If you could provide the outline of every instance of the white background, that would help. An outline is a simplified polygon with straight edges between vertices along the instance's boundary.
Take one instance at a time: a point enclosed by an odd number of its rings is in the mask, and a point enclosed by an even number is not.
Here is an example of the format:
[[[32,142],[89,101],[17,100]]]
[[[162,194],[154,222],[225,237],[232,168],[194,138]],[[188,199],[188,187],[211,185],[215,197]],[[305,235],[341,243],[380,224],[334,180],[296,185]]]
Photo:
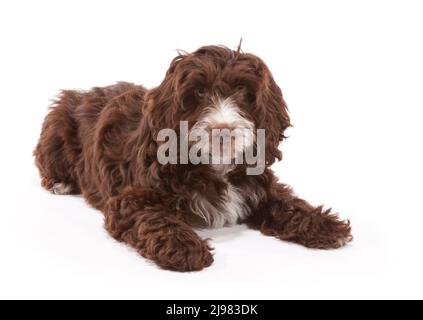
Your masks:
[[[200,298],[218,299],[235,298],[270,299],[319,298],[423,298],[422,228],[423,224],[422,196],[423,36],[422,1],[230,1],[226,0],[202,1],[29,1],[0,1],[0,80],[1,138],[0,277],[0,298]],[[133,81],[151,87],[160,83],[176,49],[191,51],[208,44],[221,44],[234,48],[243,36],[243,51],[255,53],[266,61],[282,89],[289,106],[294,127],[289,130],[290,137],[283,145],[284,161],[274,166],[282,181],[291,184],[299,195],[315,204],[323,203],[351,219],[355,241],[344,249],[328,252],[310,250],[260,235],[241,226],[201,233],[206,237],[212,237],[215,249],[215,263],[205,271],[185,274],[162,271],[127,247],[112,240],[102,228],[102,214],[89,207],[81,197],[55,196],[41,189],[31,153],[36,143],[49,101],[62,88],[85,88],[110,84],[120,80]]]

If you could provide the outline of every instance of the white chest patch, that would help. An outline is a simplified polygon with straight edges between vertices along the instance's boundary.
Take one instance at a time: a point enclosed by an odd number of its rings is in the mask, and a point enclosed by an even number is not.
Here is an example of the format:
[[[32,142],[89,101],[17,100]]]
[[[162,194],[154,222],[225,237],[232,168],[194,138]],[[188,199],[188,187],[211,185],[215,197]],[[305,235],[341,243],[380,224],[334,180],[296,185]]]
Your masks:
[[[208,226],[214,228],[220,228],[222,227],[236,224],[239,220],[247,217],[250,211],[248,206],[245,201],[245,199],[241,192],[231,184],[228,182],[226,193],[218,205],[213,205],[203,196],[199,194],[195,194],[190,205],[192,212],[201,217],[206,221]]]

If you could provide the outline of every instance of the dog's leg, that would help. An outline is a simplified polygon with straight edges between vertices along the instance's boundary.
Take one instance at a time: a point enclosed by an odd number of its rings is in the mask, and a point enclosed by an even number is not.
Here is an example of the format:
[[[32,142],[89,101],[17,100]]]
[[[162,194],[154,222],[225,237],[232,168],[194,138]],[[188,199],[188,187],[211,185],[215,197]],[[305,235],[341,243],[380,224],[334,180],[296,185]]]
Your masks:
[[[126,243],[134,248],[144,257],[153,260],[156,264],[165,269],[180,271],[191,271],[200,270],[211,265],[213,261],[213,257],[210,251],[211,250],[206,241],[201,239],[194,231],[191,227],[176,217],[165,205],[166,201],[162,199],[154,200],[152,195],[147,192],[137,191],[131,191],[111,199],[105,211],[106,222],[106,228],[113,237],[118,240]]]
[[[275,183],[272,187],[272,193],[248,219],[246,223],[252,228],[260,230],[263,234],[277,237],[279,239],[298,243],[310,248],[327,249],[332,249],[342,247],[352,240],[351,230],[349,222],[340,220],[337,215],[330,212],[330,210],[325,210],[321,207],[314,207],[304,200],[295,196],[291,189],[284,185]]]
[[[42,186],[55,194],[79,194],[80,192],[75,166],[79,156],[79,151],[82,147],[78,138],[78,128],[73,113],[75,109],[81,101],[81,93],[73,91],[67,91],[62,93],[59,99],[46,117],[44,121],[39,141],[34,152],[36,163],[40,173]]]

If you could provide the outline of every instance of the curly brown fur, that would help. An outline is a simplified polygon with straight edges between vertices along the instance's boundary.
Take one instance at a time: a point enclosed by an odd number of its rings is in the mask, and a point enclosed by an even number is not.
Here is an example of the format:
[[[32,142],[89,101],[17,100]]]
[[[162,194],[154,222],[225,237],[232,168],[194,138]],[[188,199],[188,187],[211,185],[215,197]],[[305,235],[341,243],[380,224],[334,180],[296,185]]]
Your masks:
[[[263,234],[276,237],[282,240],[298,243],[310,248],[325,249],[331,249],[340,248],[352,240],[350,224],[349,221],[342,221],[338,219],[337,215],[330,212],[330,209],[324,211],[322,206],[314,207],[304,200],[295,196],[290,188],[282,184],[272,183],[273,189],[268,200],[262,203],[260,208],[246,220],[246,224],[252,228],[260,230]]]
[[[282,156],[278,146],[290,124],[287,108],[280,90],[264,62],[256,56],[218,46],[207,46],[189,54],[180,54],[172,62],[162,83],[151,90],[127,82],[88,91],[63,91],[44,121],[40,139],[35,151],[36,163],[42,179],[42,186],[58,194],[82,194],[90,204],[104,213],[106,229],[116,239],[133,247],[143,256],[154,261],[163,268],[180,271],[202,270],[213,262],[209,245],[194,232],[193,228],[229,225],[235,221],[239,223],[245,222],[251,227],[283,240],[296,242],[312,248],[330,249],[344,245],[352,239],[348,222],[340,221],[337,216],[296,197],[288,187],[279,183],[269,167]],[[157,151],[161,143],[157,139],[158,132],[165,128],[178,129],[181,120],[188,121],[190,128],[204,116],[216,97],[230,97],[232,104],[242,111],[242,119],[258,128],[266,128],[266,167],[263,175],[251,176],[246,174],[247,165],[217,169],[210,165],[161,165],[157,158]]]
[[[143,256],[154,261],[163,268],[179,271],[190,271],[199,270],[212,264],[213,258],[210,252],[210,248],[205,241],[201,239],[193,230],[190,226],[173,214],[166,205],[157,203],[159,200],[147,192],[133,191],[125,192],[121,195],[111,198],[105,211],[105,220],[106,228],[115,239],[125,242],[133,247]]]

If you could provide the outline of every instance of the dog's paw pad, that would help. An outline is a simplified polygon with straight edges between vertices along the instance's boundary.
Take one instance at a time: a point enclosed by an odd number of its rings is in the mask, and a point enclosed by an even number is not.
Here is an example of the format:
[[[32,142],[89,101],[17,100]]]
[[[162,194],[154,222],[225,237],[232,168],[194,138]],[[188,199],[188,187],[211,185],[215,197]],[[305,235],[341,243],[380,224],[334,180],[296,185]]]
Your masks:
[[[66,195],[70,194],[70,193],[72,189],[71,185],[70,185],[63,183],[55,183],[52,188],[51,190],[52,192],[53,193],[57,195]]]

